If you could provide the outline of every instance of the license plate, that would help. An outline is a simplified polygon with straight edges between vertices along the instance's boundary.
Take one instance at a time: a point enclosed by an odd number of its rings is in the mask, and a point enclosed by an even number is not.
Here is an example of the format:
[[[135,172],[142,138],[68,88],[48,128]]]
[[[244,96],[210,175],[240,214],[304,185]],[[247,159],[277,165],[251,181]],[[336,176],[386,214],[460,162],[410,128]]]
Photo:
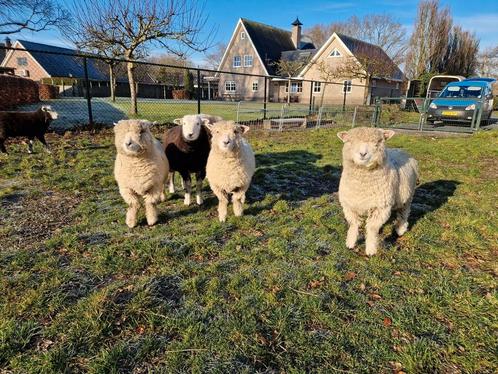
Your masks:
[[[458,112],[454,111],[442,111],[442,115],[445,116],[457,116],[458,114]]]

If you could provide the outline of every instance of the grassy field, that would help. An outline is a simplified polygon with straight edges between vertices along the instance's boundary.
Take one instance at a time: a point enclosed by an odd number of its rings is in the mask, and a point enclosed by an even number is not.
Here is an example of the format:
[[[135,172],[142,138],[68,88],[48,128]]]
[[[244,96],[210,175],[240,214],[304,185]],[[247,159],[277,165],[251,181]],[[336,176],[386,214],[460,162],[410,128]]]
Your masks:
[[[498,131],[483,132],[470,137],[446,138],[398,135],[389,144],[408,150],[420,161],[421,178],[414,202],[410,231],[401,239],[391,237],[392,224],[382,230],[385,243],[378,256],[366,259],[362,245],[355,252],[344,248],[346,226],[336,194],[340,173],[340,143],[332,129],[277,133],[251,132],[250,140],[257,154],[258,169],[249,193],[246,217],[230,217],[225,225],[217,222],[216,201],[210,193],[203,208],[183,206],[181,195],[172,196],[160,206],[160,224],[147,228],[142,215],[140,226],[130,231],[124,224],[125,207],[112,176],[114,152],[111,132],[48,137],[54,152],[47,156],[37,143],[35,155],[27,155],[22,144],[9,144],[10,156],[0,155],[0,372],[29,373],[83,372],[94,373],[198,372],[237,373],[496,373],[498,338],[497,260],[498,256]]]

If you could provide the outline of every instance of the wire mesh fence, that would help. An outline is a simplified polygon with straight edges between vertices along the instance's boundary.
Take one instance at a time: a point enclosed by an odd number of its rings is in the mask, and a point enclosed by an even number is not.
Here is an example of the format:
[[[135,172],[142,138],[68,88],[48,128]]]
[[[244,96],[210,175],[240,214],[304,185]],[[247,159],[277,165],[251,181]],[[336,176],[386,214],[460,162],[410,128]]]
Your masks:
[[[16,110],[33,110],[43,105],[49,105],[60,115],[51,127],[57,131],[98,125],[109,126],[122,119],[133,118],[145,119],[172,126],[174,119],[190,114],[203,113],[215,115],[249,125],[254,128],[271,131],[297,130],[314,128],[354,126],[381,126],[416,130],[439,129],[465,131],[474,131],[493,122],[484,100],[476,99],[474,108],[463,111],[466,118],[461,119],[461,111],[441,107],[435,112],[431,107],[432,99],[402,97],[398,83],[384,86],[372,86],[352,84],[350,80],[342,82],[325,82],[296,79],[289,80],[278,77],[154,63],[105,58],[93,55],[9,48],[3,64],[4,73],[12,73],[40,82],[40,102],[18,103],[12,106]]]

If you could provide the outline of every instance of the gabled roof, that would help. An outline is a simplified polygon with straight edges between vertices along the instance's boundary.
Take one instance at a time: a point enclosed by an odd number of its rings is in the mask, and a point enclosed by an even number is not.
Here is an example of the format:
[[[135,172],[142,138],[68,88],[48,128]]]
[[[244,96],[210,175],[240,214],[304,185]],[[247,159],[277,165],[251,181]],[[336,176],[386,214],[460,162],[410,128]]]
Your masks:
[[[292,32],[275,27],[246,19],[240,18],[249,36],[253,43],[256,50],[264,64],[266,69],[270,75],[276,75],[276,68],[275,63],[281,58],[282,52],[289,51],[297,51],[292,41],[291,33]],[[314,46],[309,38],[303,36],[301,40],[301,44],[300,48],[312,49]]]
[[[403,80],[403,74],[399,68],[386,53],[381,47],[361,40],[350,37],[341,33],[336,33],[337,35],[347,47],[353,55],[357,56],[359,54],[365,55],[382,62],[385,66],[389,66],[392,70],[392,74],[390,78],[397,80]]]
[[[83,59],[72,55],[78,54],[77,50],[38,43],[22,40],[18,40],[17,42],[28,51],[31,55],[51,77],[61,77],[84,78],[84,74]],[[96,60],[91,59],[87,59],[88,77],[92,80],[107,80],[107,74],[97,67]],[[51,54],[54,53],[64,53],[64,55],[60,54]],[[51,53],[42,53],[44,52],[53,52]],[[33,52],[35,51],[42,51],[40,52]]]
[[[300,72],[299,77],[302,77],[306,72],[320,57],[328,47],[336,37],[353,57],[365,57],[375,59],[391,71],[390,76],[384,78],[401,81],[404,79],[404,75],[399,68],[385,52],[381,47],[343,34],[334,32],[329,38],[314,55],[312,61]],[[367,69],[373,67],[370,64]]]

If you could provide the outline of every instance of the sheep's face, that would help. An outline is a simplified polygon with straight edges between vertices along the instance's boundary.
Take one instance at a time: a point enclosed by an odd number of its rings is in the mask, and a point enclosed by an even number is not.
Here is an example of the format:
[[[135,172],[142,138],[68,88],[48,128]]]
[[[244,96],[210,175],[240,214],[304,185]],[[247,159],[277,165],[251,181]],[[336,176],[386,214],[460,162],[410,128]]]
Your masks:
[[[203,124],[202,118],[198,115],[187,115],[182,118],[173,120],[175,123],[182,126],[182,135],[186,141],[194,141],[198,139],[201,131],[201,127]]]
[[[153,136],[150,131],[150,122],[139,120],[121,120],[114,126],[115,138],[115,144],[118,152],[131,156],[138,156],[142,154],[153,147]]]
[[[54,120],[58,118],[58,113],[55,111],[49,106],[44,106],[41,108],[45,115],[45,118],[48,120]]]
[[[343,157],[344,161],[348,161],[354,163],[356,166],[370,169],[383,164],[385,157],[385,141],[394,135],[394,131],[372,128],[364,128],[359,127],[346,132],[341,132],[336,135],[344,142],[343,151]]]
[[[212,137],[212,145],[217,148],[221,151],[226,153],[233,152],[238,149],[239,146],[242,139],[242,135],[249,131],[249,127],[247,126],[235,124],[235,121],[221,121],[212,125],[206,123],[206,125],[209,129],[211,133]]]

